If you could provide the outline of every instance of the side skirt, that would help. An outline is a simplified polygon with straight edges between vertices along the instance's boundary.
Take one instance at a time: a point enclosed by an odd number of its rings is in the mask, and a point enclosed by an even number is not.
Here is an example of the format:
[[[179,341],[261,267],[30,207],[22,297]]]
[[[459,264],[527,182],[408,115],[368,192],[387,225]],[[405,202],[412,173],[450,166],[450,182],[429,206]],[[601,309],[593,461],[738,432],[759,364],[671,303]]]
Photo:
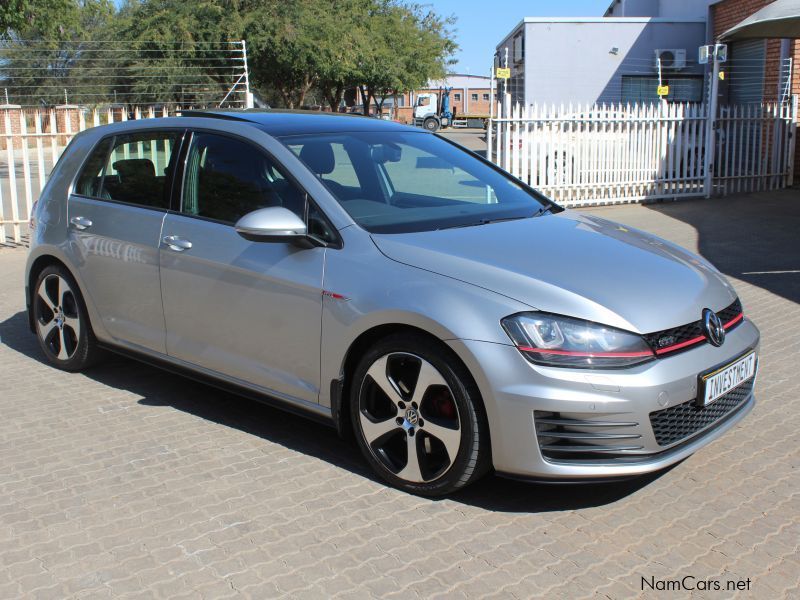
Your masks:
[[[133,359],[233,394],[247,398],[296,415],[311,419],[325,425],[336,428],[330,409],[304,400],[286,397],[279,397],[273,393],[244,385],[217,373],[186,364],[181,361],[169,357],[155,356],[148,353],[106,343],[99,343],[101,347],[110,352]]]

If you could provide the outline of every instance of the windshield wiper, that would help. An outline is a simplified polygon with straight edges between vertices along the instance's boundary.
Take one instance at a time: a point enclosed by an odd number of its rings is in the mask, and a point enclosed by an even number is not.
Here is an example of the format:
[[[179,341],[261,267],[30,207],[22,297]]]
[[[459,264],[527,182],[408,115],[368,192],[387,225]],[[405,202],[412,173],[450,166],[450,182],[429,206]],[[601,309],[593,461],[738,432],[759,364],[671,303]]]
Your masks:
[[[549,206],[539,208],[535,214],[510,217],[490,219],[483,219],[478,221],[462,224],[439,228],[439,230],[447,229],[471,227],[484,225],[507,221],[519,220],[541,216],[550,211],[553,205]]]
[[[522,219],[529,218],[528,216],[514,216],[516,217],[511,217],[491,219],[483,219],[478,221],[462,224],[439,228],[441,230],[446,229],[461,228],[477,226],[490,224],[499,222],[508,221],[518,220]]]

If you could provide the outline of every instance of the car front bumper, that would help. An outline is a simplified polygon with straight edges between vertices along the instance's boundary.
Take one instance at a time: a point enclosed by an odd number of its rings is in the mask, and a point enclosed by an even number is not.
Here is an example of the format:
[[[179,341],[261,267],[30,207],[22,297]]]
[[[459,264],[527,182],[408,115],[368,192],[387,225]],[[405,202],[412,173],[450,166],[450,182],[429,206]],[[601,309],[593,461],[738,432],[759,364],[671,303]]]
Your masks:
[[[661,470],[682,460],[720,436],[741,420],[755,405],[752,389],[755,377],[707,407],[695,407],[699,375],[731,362],[753,350],[758,352],[759,332],[752,322],[747,320],[729,332],[721,348],[708,344],[628,369],[610,370],[569,369],[534,365],[528,362],[514,346],[466,340],[449,341],[455,351],[465,359],[481,391],[489,420],[493,463],[499,473],[522,478],[577,481],[634,476]]]

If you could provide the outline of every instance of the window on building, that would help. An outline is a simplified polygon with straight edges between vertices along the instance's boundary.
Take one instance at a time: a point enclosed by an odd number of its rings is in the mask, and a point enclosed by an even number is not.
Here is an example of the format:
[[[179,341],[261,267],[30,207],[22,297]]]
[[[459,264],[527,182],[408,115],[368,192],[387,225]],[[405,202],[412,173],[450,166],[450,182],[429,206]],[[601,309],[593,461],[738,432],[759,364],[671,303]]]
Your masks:
[[[478,101],[478,97],[479,97],[477,93],[473,93],[472,95],[471,93],[471,101],[475,102]]]
[[[461,101],[461,94],[459,93],[455,93],[454,96],[454,100],[457,102]]]
[[[490,94],[488,93],[483,93],[482,96],[483,101],[489,101],[490,99]]]
[[[658,77],[644,76],[630,76],[622,75],[622,102],[657,102],[661,99],[658,94],[659,81]],[[669,86],[669,95],[665,98],[669,102],[701,102],[703,95],[703,76],[682,76],[680,77],[669,77],[662,80],[663,84]]]
[[[723,69],[727,71],[727,89],[729,102],[733,104],[744,104],[761,102],[764,98],[766,47],[765,40],[748,40],[732,43],[729,48],[729,60],[727,64],[723,64]],[[726,89],[723,83],[722,89]]]

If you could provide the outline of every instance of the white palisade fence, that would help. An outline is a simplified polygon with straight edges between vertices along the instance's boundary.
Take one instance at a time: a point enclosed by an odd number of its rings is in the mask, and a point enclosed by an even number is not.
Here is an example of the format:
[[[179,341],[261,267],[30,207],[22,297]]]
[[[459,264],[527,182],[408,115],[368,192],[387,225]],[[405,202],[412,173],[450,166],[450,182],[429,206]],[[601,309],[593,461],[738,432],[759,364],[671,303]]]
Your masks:
[[[131,109],[111,108],[104,110],[88,110],[73,105],[44,110],[36,109],[24,109],[14,106],[0,106],[0,244],[6,244],[10,239],[17,244],[21,243],[27,227],[33,205],[44,187],[52,169],[75,134],[88,128],[131,119],[155,118],[169,115],[166,108]]]
[[[501,103],[487,133],[488,156],[498,165],[561,204],[575,206],[693,197],[782,188],[792,184],[793,174],[797,100],[795,96],[791,102],[720,107],[717,117],[712,120],[713,137],[709,126],[710,116],[707,104],[662,103],[579,106],[515,106],[504,111]]]

